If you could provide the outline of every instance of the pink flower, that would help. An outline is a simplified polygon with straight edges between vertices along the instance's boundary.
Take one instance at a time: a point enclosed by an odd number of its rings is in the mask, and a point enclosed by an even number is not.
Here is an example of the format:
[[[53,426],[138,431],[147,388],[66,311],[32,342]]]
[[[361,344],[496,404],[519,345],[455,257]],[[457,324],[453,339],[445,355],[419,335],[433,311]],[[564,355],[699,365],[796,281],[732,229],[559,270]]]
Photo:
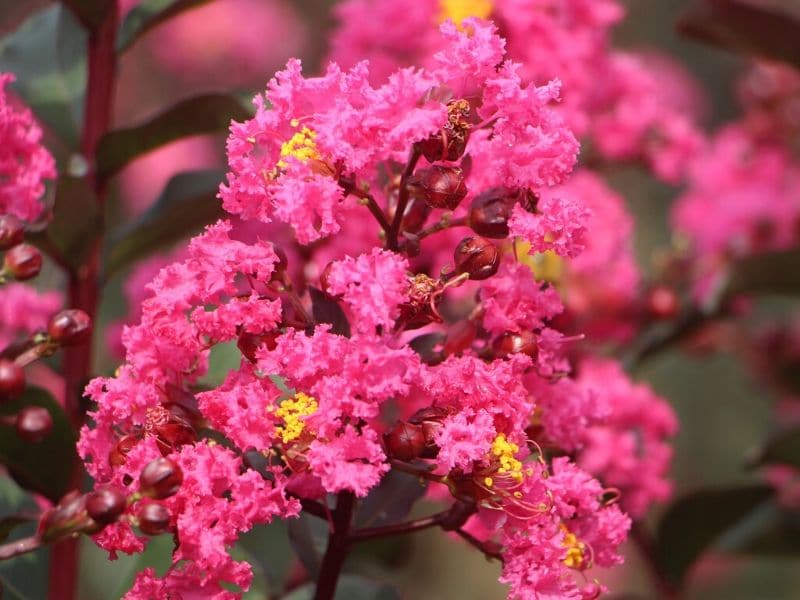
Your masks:
[[[14,75],[0,72],[0,214],[13,214],[25,221],[35,221],[41,217],[45,207],[41,200],[45,192],[45,180],[53,180],[56,176],[55,163],[52,156],[42,145],[42,131],[28,108],[14,108],[5,87],[14,81]]]
[[[375,248],[369,255],[361,255],[355,259],[348,257],[341,261],[332,263],[327,277],[328,291],[334,295],[341,295],[348,306],[353,317],[352,321],[357,330],[365,333],[372,332],[379,326],[387,330],[391,329],[400,313],[399,306],[408,300],[408,262],[396,254]]]
[[[633,384],[615,361],[596,359],[586,359],[581,363],[578,373],[578,383],[593,393],[598,403],[605,404],[608,415],[604,421],[590,428],[586,435],[585,447],[579,456],[579,465],[621,492],[621,504],[633,517],[640,518],[654,502],[663,502],[669,498],[672,488],[668,475],[672,454],[668,441],[677,431],[677,419],[670,405],[644,384]]]

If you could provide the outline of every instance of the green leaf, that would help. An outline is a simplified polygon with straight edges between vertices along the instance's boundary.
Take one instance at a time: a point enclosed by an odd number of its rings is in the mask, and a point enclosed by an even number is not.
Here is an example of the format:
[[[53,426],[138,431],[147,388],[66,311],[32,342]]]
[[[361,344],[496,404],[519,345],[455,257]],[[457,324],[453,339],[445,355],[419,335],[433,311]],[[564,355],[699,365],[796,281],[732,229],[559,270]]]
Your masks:
[[[315,580],[318,576],[323,554],[326,547],[328,536],[328,527],[325,522],[315,517],[311,517],[302,512],[298,518],[289,520],[287,524],[290,543],[296,555]]]
[[[409,514],[414,504],[425,495],[426,485],[420,482],[420,478],[409,474],[391,470],[359,505],[354,522],[359,528],[374,527],[400,522]]]
[[[20,515],[11,515],[0,519],[0,542],[5,541],[13,530],[18,526],[30,522],[32,518]]]
[[[209,367],[207,372],[198,380],[198,384],[205,387],[214,388],[222,384],[230,371],[239,369],[242,359],[242,355],[234,341],[214,345],[211,349],[209,357]]]
[[[349,338],[351,334],[350,324],[344,311],[340,305],[336,300],[317,288],[309,286],[309,291],[312,303],[312,311],[314,319],[316,323],[325,323],[331,325],[330,333],[344,336]]]
[[[132,9],[124,19],[119,32],[117,46],[117,51],[121,53],[128,49],[144,34],[161,23],[190,9],[205,5],[211,0],[143,0],[139,5]]]
[[[719,547],[726,552],[739,554],[769,556],[790,556],[800,553],[800,512],[783,508],[772,502],[762,504],[737,526],[723,536],[719,543]]]
[[[796,468],[800,468],[800,427],[796,427],[781,432],[773,437],[758,454],[754,462],[758,465],[769,464],[779,464],[792,466]]]
[[[86,33],[71,13],[58,4],[34,13],[15,31],[0,41],[0,71],[13,73],[17,79],[12,87],[32,109],[39,119],[43,121],[71,147],[77,146],[84,105],[84,92],[87,78],[86,57]]]
[[[400,600],[401,596],[397,590],[389,584],[372,581],[360,575],[345,574],[339,578],[334,600]],[[312,600],[316,584],[310,583],[297,588],[287,595],[283,596],[281,600]]]
[[[85,26],[90,29],[96,29],[102,22],[105,16],[116,0],[61,0],[63,4],[69,7],[72,11]]]
[[[181,101],[144,123],[130,128],[113,131],[107,134],[101,139],[98,149],[98,173],[101,178],[106,178],[116,173],[136,158],[171,142],[185,137],[224,130],[228,128],[232,119],[241,121],[250,118],[251,114],[237,97],[231,95],[214,93],[198,96]]]
[[[34,242],[45,238],[74,269],[84,264],[101,228],[102,223],[95,195],[86,178],[78,178],[65,175],[58,178],[56,186],[55,199],[51,221],[46,230],[31,237]]]
[[[679,30],[690,37],[728,49],[747,54],[753,54],[786,62],[800,67],[800,46],[797,42],[800,37],[800,2],[796,0],[696,0],[677,23]]]
[[[705,550],[727,530],[733,527],[772,495],[772,487],[753,485],[718,489],[702,490],[682,497],[673,502],[661,519],[658,526],[654,549],[656,559],[661,570],[672,583],[679,585],[685,578],[690,568]]]
[[[183,239],[223,216],[221,204],[216,196],[219,184],[225,176],[222,170],[201,170],[181,173],[171,178],[161,195],[146,212],[111,235],[104,254],[104,272],[107,277],[139,259]]]
[[[293,559],[292,549],[288,536],[287,524],[283,521],[277,520],[268,525],[256,527],[241,536],[236,544],[246,548],[260,566],[272,594],[270,597],[277,597],[285,585]]]
[[[42,494],[55,502],[69,490],[72,472],[78,459],[75,448],[76,437],[66,415],[50,394],[41,388],[29,387],[19,398],[3,403],[0,407],[0,415],[11,415],[28,406],[41,406],[49,411],[53,420],[53,429],[44,440],[35,444],[21,440],[9,425],[0,425],[0,462],[6,466],[13,477],[22,487]]]
[[[795,295],[800,294],[800,248],[795,248],[790,250],[757,254],[737,261],[731,268],[731,274],[726,289],[728,295],[743,293],[765,293],[789,295]]]

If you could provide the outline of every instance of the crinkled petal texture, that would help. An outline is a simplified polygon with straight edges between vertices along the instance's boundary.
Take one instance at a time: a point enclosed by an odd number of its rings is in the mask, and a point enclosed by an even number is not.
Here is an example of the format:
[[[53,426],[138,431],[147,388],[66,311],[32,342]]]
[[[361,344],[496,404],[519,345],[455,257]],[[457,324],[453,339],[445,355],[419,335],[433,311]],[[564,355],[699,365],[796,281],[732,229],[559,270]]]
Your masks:
[[[603,405],[608,413],[604,421],[589,428],[586,433],[585,444],[578,458],[581,466],[621,492],[621,503],[624,509],[635,518],[641,518],[653,503],[668,500],[673,486],[667,477],[673,452],[668,440],[677,433],[677,419],[670,405],[644,384],[633,384],[616,361],[597,359],[586,359],[579,365],[577,381],[579,385],[593,394],[598,404]]]
[[[588,455],[595,431],[607,426],[612,411],[591,388],[569,379],[568,339],[552,325],[564,308],[554,285],[537,280],[518,246],[574,258],[587,243],[588,203],[559,189],[576,161],[578,143],[557,110],[561,84],[526,81],[520,64],[505,60],[505,44],[490,22],[471,19],[441,25],[435,55],[421,69],[403,68],[377,83],[364,62],[345,70],[332,63],[320,77],[303,78],[299,61],[293,61],[269,83],[252,119],[232,125],[228,141],[229,175],[219,192],[225,209],[243,220],[294,232],[294,239],[267,234],[287,247],[286,258],[268,243],[226,220],[210,226],[157,273],[138,302],[142,318],[122,332],[127,360],[114,377],[94,380],[86,390],[96,405],[77,445],[94,479],[136,493],[142,468],[161,455],[178,463],[185,477],[176,494],[163,500],[177,544],[172,566],[162,578],[149,570],[140,573],[128,597],[235,598],[250,585],[252,571],[228,553],[242,532],[272,519],[296,517],[304,499],[326,504],[331,493],[366,498],[393,466],[425,464],[427,474],[477,515],[470,525],[502,548],[511,598],[567,598],[580,596],[577,574],[590,567],[615,565],[629,522],[617,506],[604,506],[602,485],[572,460],[541,455],[539,442]],[[464,169],[472,195],[489,188],[526,188],[524,198],[540,198],[530,212],[515,208],[509,226],[514,239],[502,248],[499,270],[486,280],[470,280],[436,268],[436,251],[413,257],[413,231],[388,225],[405,202],[408,178],[431,166],[429,147],[449,138],[466,145]],[[131,526],[144,500],[135,501],[124,518],[95,537],[110,553],[142,551],[147,540]],[[217,352],[240,359],[223,377],[209,368]],[[412,438],[402,458],[393,440],[400,419]],[[440,235],[451,247],[455,244],[452,231]],[[413,209],[424,191],[414,188]]]
[[[45,181],[56,178],[55,162],[52,156],[42,145],[42,130],[35,121],[30,110],[17,108],[12,104],[5,87],[15,79],[12,74],[0,73],[0,214],[12,214],[25,221],[35,221],[42,216],[44,205],[41,201],[45,191]]]

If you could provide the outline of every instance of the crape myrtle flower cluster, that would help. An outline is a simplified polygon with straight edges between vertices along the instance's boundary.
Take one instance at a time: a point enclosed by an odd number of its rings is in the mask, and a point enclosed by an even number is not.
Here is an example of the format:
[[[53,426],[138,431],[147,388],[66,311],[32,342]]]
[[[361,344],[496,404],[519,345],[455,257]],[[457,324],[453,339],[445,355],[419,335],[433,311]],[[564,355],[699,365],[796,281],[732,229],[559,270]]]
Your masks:
[[[62,299],[58,292],[41,292],[28,283],[40,274],[43,263],[42,253],[34,246],[26,242],[26,235],[33,229],[40,230],[49,218],[43,198],[47,182],[56,176],[54,159],[41,143],[43,132],[29,109],[17,105],[7,93],[5,86],[14,81],[13,75],[0,72],[0,258],[0,397],[0,403],[14,401],[25,392],[27,383],[26,368],[36,360],[53,354],[58,348],[85,342],[92,331],[87,314],[78,310],[60,310]],[[0,425],[14,427],[14,434],[4,431],[2,435],[14,435],[28,443],[39,443],[52,431],[53,420],[49,411],[42,406],[28,405],[0,417]]]
[[[219,194],[225,209],[235,217],[209,226],[176,261],[158,271],[140,304],[141,320],[121,332],[127,360],[114,377],[94,379],[86,390],[96,404],[77,444],[90,474],[108,495],[109,512],[79,504],[83,527],[110,553],[142,551],[150,535],[169,531],[176,541],[172,566],[162,578],[149,569],[139,574],[126,598],[183,597],[232,598],[251,584],[251,568],[228,554],[240,534],[259,524],[296,517],[307,502],[325,503],[328,493],[365,498],[392,468],[410,471],[431,482],[431,495],[463,507],[460,534],[504,561],[501,581],[509,585],[509,598],[596,598],[604,589],[586,570],[622,563],[618,549],[631,525],[623,507],[637,516],[670,492],[665,477],[674,418],[665,403],[646,388],[634,386],[614,362],[586,359],[573,379],[567,351],[575,339],[560,332],[553,321],[565,310],[559,294],[529,254],[575,260],[588,245],[607,255],[602,264],[626,263],[628,246],[592,239],[591,223],[610,230],[567,181],[579,147],[558,106],[560,82],[526,83],[523,65],[505,58],[505,43],[492,24],[476,19],[443,23],[423,68],[403,67],[382,78],[361,62],[346,71],[332,62],[321,77],[305,78],[295,59],[269,83],[252,119],[232,125],[228,141],[229,175]],[[241,365],[214,388],[200,386],[213,346],[235,343],[241,354]],[[603,191],[597,207],[618,205],[612,193]],[[600,187],[588,174],[576,186]]]
[[[724,282],[728,268],[735,259],[763,252],[783,250],[796,246],[800,232],[800,166],[798,160],[797,133],[800,129],[796,108],[800,100],[800,77],[795,69],[788,66],[768,63],[755,63],[739,84],[742,113],[738,119],[724,125],[712,134],[704,151],[700,153],[690,169],[687,188],[674,205],[672,216],[674,230],[682,241],[693,269],[695,296],[702,302],[707,302]],[[707,216],[712,211],[719,216],[710,223]]]
[[[589,150],[601,161],[638,161],[647,165],[658,177],[673,183],[681,180],[692,157],[701,148],[703,138],[693,118],[697,108],[691,88],[679,67],[664,57],[614,49],[611,44],[612,28],[624,18],[624,7],[616,0],[346,0],[335,8],[340,25],[333,35],[331,57],[342,65],[350,66],[366,58],[370,60],[372,77],[377,81],[399,67],[428,63],[444,41],[436,33],[436,24],[451,19],[457,24],[467,17],[491,18],[507,41],[508,56],[520,64],[519,73],[523,80],[542,85],[556,77],[563,83],[559,112],[577,136],[590,142]],[[416,40],[412,48],[408,39]]]

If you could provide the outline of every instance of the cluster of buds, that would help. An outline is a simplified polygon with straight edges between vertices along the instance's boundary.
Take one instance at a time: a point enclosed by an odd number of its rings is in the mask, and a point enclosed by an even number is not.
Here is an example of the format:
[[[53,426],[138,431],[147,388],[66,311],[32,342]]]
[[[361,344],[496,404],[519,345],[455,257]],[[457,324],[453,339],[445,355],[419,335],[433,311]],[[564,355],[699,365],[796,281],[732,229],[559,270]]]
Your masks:
[[[2,270],[0,270],[0,284],[9,279],[21,281],[32,279],[39,274],[42,264],[42,257],[40,252],[34,247],[24,242],[25,227],[23,222],[12,214],[0,215],[0,250],[5,252],[3,259]]]
[[[91,335],[91,321],[83,310],[69,309],[56,313],[48,322],[46,332],[39,332],[23,343],[9,347],[0,354],[0,402],[10,400],[19,396],[24,392],[26,384],[24,367],[37,359],[52,355],[59,347],[76,345],[86,343]],[[22,418],[22,423],[44,423],[44,416]],[[40,427],[37,431],[44,431],[43,436],[49,432],[51,424],[46,427]],[[23,426],[23,431],[32,431],[29,427]],[[37,437],[40,435],[31,433],[29,437]]]
[[[81,534],[94,534],[124,518],[138,525],[141,532],[147,535],[158,535],[170,530],[171,515],[169,509],[159,501],[172,497],[177,493],[183,480],[182,470],[174,461],[164,458],[159,458],[147,464],[140,474],[138,491],[128,495],[120,486],[110,484],[101,486],[90,492],[82,494],[76,491],[71,492],[62,498],[57,505],[43,514],[40,520],[37,535],[45,544]]]

